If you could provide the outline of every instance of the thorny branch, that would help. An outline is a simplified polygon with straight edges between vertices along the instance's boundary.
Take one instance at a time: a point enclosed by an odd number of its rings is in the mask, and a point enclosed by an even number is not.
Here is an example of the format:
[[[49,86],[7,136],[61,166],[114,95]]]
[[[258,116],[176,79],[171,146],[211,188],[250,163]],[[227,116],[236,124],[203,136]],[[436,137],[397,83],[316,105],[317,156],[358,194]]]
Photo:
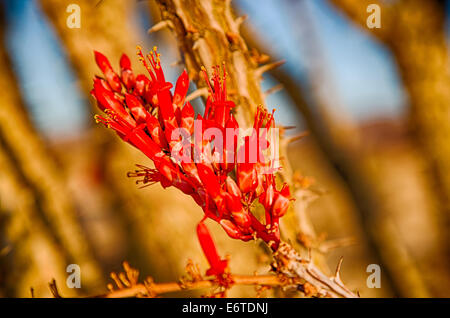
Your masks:
[[[242,126],[248,125],[258,105],[264,105],[264,93],[261,89],[260,84],[263,73],[272,68],[279,66],[282,62],[259,66],[268,58],[255,51],[249,50],[239,31],[239,27],[243,19],[235,19],[230,4],[231,0],[221,1],[198,0],[192,1],[168,0],[157,0],[161,13],[162,21],[149,30],[153,32],[168,27],[174,31],[186,66],[190,76],[200,88],[206,86],[198,75],[202,65],[211,70],[213,65],[219,65],[224,62],[227,66],[229,87],[236,94],[229,94],[238,106],[235,116]],[[345,287],[339,277],[339,267],[335,277],[329,278],[311,261],[302,260],[294,248],[284,242],[281,248],[273,255],[279,272],[291,277],[303,279],[309,288],[308,294],[314,294],[327,297],[358,297]],[[304,213],[287,213],[286,218],[290,216],[289,220],[284,220],[292,224],[296,224],[306,232],[305,234],[315,237],[315,231]],[[283,163],[284,170],[280,177],[287,182],[293,183],[293,175],[288,163],[285,159]],[[295,237],[297,232],[296,227],[291,225],[282,227],[285,237]],[[279,151],[284,155],[287,150],[283,148]],[[284,147],[287,143],[280,142]],[[299,220],[298,215],[303,216]]]
[[[279,274],[269,275],[241,275],[227,274],[226,281],[228,282],[225,286],[215,277],[202,277],[199,267],[189,260],[186,268],[187,276],[182,277],[178,282],[159,283],[155,283],[151,277],[146,278],[143,283],[138,283],[139,271],[133,268],[126,262],[123,263],[124,272],[118,273],[111,273],[111,277],[116,285],[116,290],[112,284],[108,285],[109,293],[94,296],[94,298],[118,298],[141,297],[154,298],[166,293],[203,289],[210,288],[214,291],[209,297],[225,297],[227,292],[232,286],[239,285],[255,286],[259,297],[262,291],[275,287],[300,291],[309,297],[357,297],[345,288],[339,278],[338,272],[334,278],[330,279],[322,274],[312,263],[299,259],[297,264],[289,262],[283,264],[279,262],[272,264],[274,268],[280,269]],[[49,285],[51,292],[55,298],[63,298],[57,288],[55,279]],[[285,244],[276,252],[284,255],[293,251]],[[304,279],[290,275],[292,270],[294,271],[301,270],[305,272]],[[279,258],[284,262],[284,258]],[[293,257],[300,257],[296,255]]]
[[[303,260],[300,256],[291,246],[286,243],[281,243],[279,249],[275,252],[274,257],[276,261],[275,265],[277,272],[282,273],[289,277],[300,277],[306,281],[314,291],[309,292],[318,296],[335,298],[339,297],[350,298],[354,298],[358,296],[345,287],[340,277],[340,270],[342,262],[342,258],[338,264],[334,277],[330,278],[325,275],[309,260]]]

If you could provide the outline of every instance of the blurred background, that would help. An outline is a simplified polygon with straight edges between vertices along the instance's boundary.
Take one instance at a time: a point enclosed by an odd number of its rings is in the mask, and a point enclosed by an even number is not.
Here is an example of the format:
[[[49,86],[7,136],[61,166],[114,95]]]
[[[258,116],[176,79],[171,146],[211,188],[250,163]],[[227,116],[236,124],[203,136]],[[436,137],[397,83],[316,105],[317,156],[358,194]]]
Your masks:
[[[248,46],[268,55],[274,61],[285,59],[285,64],[266,73],[262,84],[267,93],[266,103],[269,109],[277,108],[275,115],[278,125],[297,127],[291,133],[310,131],[310,136],[290,144],[287,155],[294,170],[312,185],[304,189],[297,200],[315,229],[314,239],[307,233],[298,233],[298,243],[308,247],[323,260],[325,271],[331,275],[340,257],[344,257],[341,276],[345,283],[364,297],[450,297],[450,138],[450,86],[448,48],[450,11],[446,1],[432,0],[372,1],[381,5],[381,29],[370,29],[366,26],[367,0],[234,0],[231,4],[237,16],[248,16],[240,30]],[[157,282],[176,281],[183,275],[187,259],[193,259],[205,271],[208,267],[195,237],[195,226],[202,216],[202,210],[175,189],[162,189],[158,184],[141,190],[125,175],[137,164],[150,165],[149,159],[94,122],[95,105],[89,94],[93,76],[100,73],[94,62],[93,49],[104,53],[117,69],[120,55],[126,52],[132,59],[134,69],[143,72],[135,55],[136,44],[148,50],[156,44],[162,54],[162,63],[169,81],[174,81],[183,69],[175,37],[169,30],[148,34],[147,30],[161,19],[155,1],[121,0],[0,0],[0,88],[0,293],[1,297],[29,297],[31,286],[36,297],[51,296],[48,284],[55,277],[63,296],[93,295],[105,293],[110,271],[119,271],[124,260],[140,270],[141,278],[152,276]],[[239,274],[268,273],[271,259],[257,243],[232,240],[211,223],[221,254],[231,255],[231,271]],[[75,263],[81,266],[81,289],[70,289],[65,286],[67,265]],[[74,3],[81,7],[81,28],[67,28],[67,5]],[[367,288],[368,264],[381,265],[382,288]],[[253,287],[232,288],[230,296],[255,296]],[[168,296],[199,296],[193,292]],[[202,101],[197,99],[194,106],[201,110]],[[270,89],[282,84],[283,90]],[[283,295],[269,292],[266,296]],[[192,82],[190,92],[196,89]]]

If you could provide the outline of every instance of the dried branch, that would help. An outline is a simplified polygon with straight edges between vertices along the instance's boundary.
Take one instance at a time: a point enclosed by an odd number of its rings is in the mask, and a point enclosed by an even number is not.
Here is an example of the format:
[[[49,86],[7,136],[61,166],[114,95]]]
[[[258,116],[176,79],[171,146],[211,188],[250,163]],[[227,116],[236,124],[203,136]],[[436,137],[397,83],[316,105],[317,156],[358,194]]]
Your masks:
[[[310,286],[314,288],[314,292],[310,291],[311,294],[323,297],[333,297],[356,298],[358,296],[345,287],[340,278],[340,269],[342,262],[342,258],[337,267],[336,272],[334,277],[330,278],[323,274],[320,269],[317,268],[311,260],[303,260],[300,256],[291,246],[283,242],[273,256],[276,260],[276,270],[281,273],[285,274],[289,277],[300,277],[306,281]]]
[[[55,279],[51,279],[53,280],[49,283],[49,287],[52,294],[54,298],[62,298],[57,287],[56,281]]]
[[[160,296],[161,294],[191,290],[195,290],[208,288],[217,289],[223,289],[218,294],[223,295],[225,290],[237,285],[256,286],[260,292],[264,289],[275,287],[290,288],[296,290],[303,290],[304,280],[297,278],[287,277],[283,275],[236,275],[228,274],[227,280],[231,283],[227,287],[221,285],[219,280],[215,277],[210,277],[204,278],[200,273],[198,265],[194,265],[192,261],[188,261],[186,269],[188,275],[182,278],[177,282],[159,283],[155,283],[151,277],[147,277],[142,284],[138,282],[139,270],[132,268],[127,262],[123,262],[124,272],[118,273],[111,273],[111,277],[115,284],[117,289],[114,289],[113,284],[108,284],[109,293],[93,296],[95,298],[119,298],[142,297],[147,297],[151,298]],[[48,284],[55,298],[60,298],[62,297],[57,288],[55,280]]]
[[[277,274],[271,275],[242,275],[226,274],[225,280],[214,277],[203,277],[198,266],[189,260],[186,268],[187,276],[182,277],[178,282],[155,283],[151,277],[146,278],[143,283],[138,283],[139,271],[131,267],[127,262],[123,263],[124,272],[110,274],[116,286],[116,290],[112,284],[108,284],[109,293],[93,296],[97,298],[155,297],[167,293],[209,288],[221,290],[216,294],[224,295],[227,290],[236,285],[256,286],[258,290],[274,287],[279,287],[301,291],[307,296],[322,297],[341,297],[352,298],[357,296],[345,287],[340,278],[340,270],[342,258],[338,264],[334,277],[330,278],[325,275],[309,260],[302,259],[296,251],[284,242],[274,255],[275,262],[271,265]],[[56,286],[55,279],[49,285],[54,297],[61,297]],[[222,283],[226,281],[226,286]]]
[[[151,297],[167,293],[208,288],[219,287],[215,278],[210,278],[194,282],[187,286],[181,282],[177,282],[145,284],[138,284],[125,288],[113,291],[103,295],[95,296],[99,298],[122,298],[153,295]],[[233,285],[276,286],[291,286],[295,287],[300,283],[294,279],[287,280],[274,275],[259,275],[255,276],[235,275],[231,275],[230,278],[233,282]]]
[[[105,294],[93,296],[97,298],[157,297],[162,294],[182,291],[203,289],[210,288],[220,290],[214,295],[219,295],[223,296],[227,290],[233,286],[240,285],[255,286],[260,293],[263,290],[274,287],[279,287],[301,291],[307,296],[324,297],[356,297],[356,295],[349,291],[342,283],[339,277],[339,271],[342,260],[339,264],[335,276],[331,279],[322,274],[312,263],[301,259],[295,251],[286,244],[283,244],[282,248],[274,255],[278,260],[273,266],[279,273],[275,275],[240,275],[228,274],[227,279],[229,283],[226,287],[220,284],[221,281],[215,277],[209,277],[205,278],[200,274],[198,266],[189,261],[186,267],[188,276],[181,279],[177,282],[159,283],[155,283],[151,277],[146,278],[143,283],[138,283],[139,271],[133,268],[125,261],[123,265],[125,272],[110,274],[117,288],[115,290],[112,284],[107,285],[110,292]],[[61,296],[57,289],[54,279],[49,285],[54,296],[59,298]],[[287,255],[290,253],[295,253],[292,255]],[[298,261],[293,262],[294,258]]]

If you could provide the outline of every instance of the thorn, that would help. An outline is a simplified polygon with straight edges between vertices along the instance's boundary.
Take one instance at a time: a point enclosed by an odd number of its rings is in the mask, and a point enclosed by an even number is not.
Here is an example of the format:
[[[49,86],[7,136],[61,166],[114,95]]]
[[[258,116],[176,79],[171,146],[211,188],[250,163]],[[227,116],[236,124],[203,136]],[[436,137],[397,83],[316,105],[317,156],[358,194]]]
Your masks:
[[[194,99],[202,96],[207,97],[209,93],[207,88],[205,87],[201,88],[200,88],[189,94],[186,98],[186,102],[190,101]]]
[[[334,277],[334,280],[339,283],[342,284],[342,282],[340,276],[340,271],[343,260],[343,258],[342,256],[339,260],[338,264],[337,265]]]
[[[298,128],[295,126],[280,126],[280,128],[284,130],[288,130]]]
[[[202,39],[199,39],[195,41],[192,47],[193,52],[194,51],[199,50],[201,43],[200,45],[200,40]]]
[[[255,77],[261,77],[263,73],[280,66],[284,64],[285,62],[285,60],[281,60],[271,63],[269,63],[259,67],[254,71]]]
[[[301,139],[309,135],[309,131],[305,131],[301,133],[288,138],[285,138],[284,142],[287,144],[289,144],[293,142]]]
[[[238,28],[240,27],[245,20],[247,20],[248,16],[249,15],[245,15],[241,16],[237,18],[236,17],[235,23],[236,23]]]
[[[161,30],[167,27],[173,29],[174,27],[172,21],[168,20],[163,20],[157,23],[148,30],[147,33],[150,34]]]
[[[353,237],[345,237],[339,239],[331,240],[323,242],[320,244],[319,251],[322,253],[327,253],[331,250],[342,247],[346,247],[348,246],[355,245],[357,242],[355,238]]]
[[[124,289],[124,287],[118,276],[115,272],[112,272],[110,275],[110,276],[114,281],[116,285],[119,289]]]
[[[283,84],[278,84],[270,88],[263,93],[265,98],[270,95],[280,91],[284,88]]]
[[[170,64],[171,67],[176,67],[174,66],[182,65],[183,63],[183,61],[181,60],[177,60],[179,61],[175,61]]]
[[[51,279],[53,280],[49,283],[49,287],[52,294],[54,298],[62,298],[60,294],[59,293],[56,283],[56,281],[55,279]]]
[[[125,273],[124,272],[120,272],[119,274],[119,278],[121,281],[126,287],[130,287],[131,285],[131,284],[127,278]]]

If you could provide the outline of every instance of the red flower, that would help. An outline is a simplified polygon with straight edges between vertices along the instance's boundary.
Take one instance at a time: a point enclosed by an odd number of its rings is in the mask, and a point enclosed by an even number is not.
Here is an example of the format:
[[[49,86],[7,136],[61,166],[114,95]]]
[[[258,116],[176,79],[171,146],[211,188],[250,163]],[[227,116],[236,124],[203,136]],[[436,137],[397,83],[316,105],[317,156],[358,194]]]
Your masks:
[[[280,243],[279,220],[286,212],[291,200],[288,187],[285,183],[280,191],[276,189],[273,161],[266,153],[273,142],[269,137],[269,131],[275,128],[273,113],[269,114],[265,109],[259,108],[256,115],[252,133],[246,137],[236,134],[228,134],[229,130],[235,131],[239,126],[233,115],[234,102],[227,99],[225,66],[221,76],[219,67],[213,68],[212,85],[209,80],[205,68],[202,71],[210,93],[207,100],[203,116],[198,115],[196,121],[194,111],[190,103],[185,101],[189,83],[187,72],[183,71],[171,93],[172,84],[166,81],[160,63],[160,56],[155,49],[145,57],[139,48],[138,55],[149,73],[149,77],[142,74],[136,76],[133,72],[129,58],[124,54],[120,60],[120,76],[115,72],[106,57],[95,51],[95,58],[105,78],[95,77],[92,93],[105,116],[96,115],[96,120],[115,130],[120,138],[142,151],[154,162],[154,169],[141,166],[128,176],[141,178],[138,182],[146,185],[158,182],[164,187],[174,186],[194,199],[197,204],[204,210],[205,216],[219,223],[230,237],[245,241],[261,238],[275,251]],[[211,273],[219,273],[224,264],[219,259],[206,228],[200,222],[197,232],[204,251],[212,268]],[[260,221],[250,209],[257,199],[265,208],[265,222]],[[251,151],[256,144],[256,153]]]
[[[228,266],[228,260],[222,260],[218,254],[216,247],[209,231],[202,220],[197,227],[197,234],[200,244],[205,255],[211,267],[206,273],[208,275],[213,275],[218,277],[222,277],[226,270]]]

